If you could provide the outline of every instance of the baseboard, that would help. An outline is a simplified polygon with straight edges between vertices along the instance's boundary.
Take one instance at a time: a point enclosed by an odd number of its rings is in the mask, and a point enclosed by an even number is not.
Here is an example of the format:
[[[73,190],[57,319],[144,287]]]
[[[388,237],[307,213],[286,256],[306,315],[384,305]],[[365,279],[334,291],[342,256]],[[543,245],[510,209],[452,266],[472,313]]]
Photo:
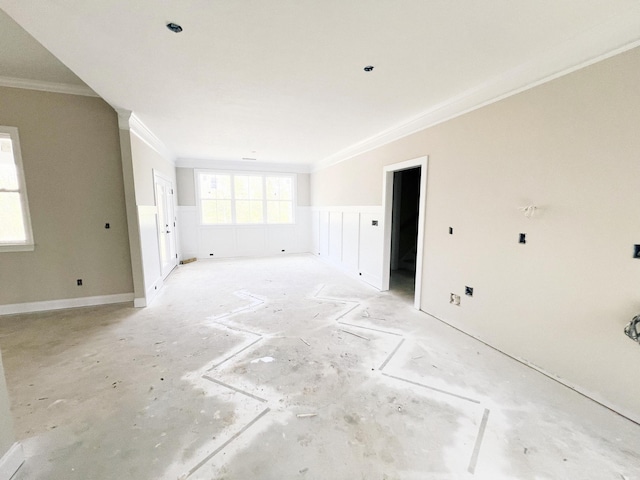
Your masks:
[[[5,315],[21,313],[27,313],[43,311],[63,309],[90,306],[130,302],[134,300],[133,292],[132,293],[120,294],[86,297],[35,302],[3,305],[0,305],[0,315]]]
[[[461,327],[421,309],[422,312],[465,335],[483,344],[497,352],[536,371],[554,381],[590,400],[640,426],[640,418],[636,412],[632,412],[615,404],[598,394],[587,390],[576,384],[568,380],[551,373],[527,360],[509,353],[489,343],[478,336],[468,332]]]
[[[163,278],[159,277],[155,281],[146,291],[145,307],[150,306],[162,288],[164,284]]]
[[[358,280],[379,291],[381,291],[381,278],[367,273],[359,272],[356,270],[350,269],[328,257],[310,253],[316,258],[322,262],[338,270],[347,276],[354,279]]]
[[[12,446],[0,459],[0,480],[10,480],[12,476],[16,473],[25,460],[22,445],[16,441]]]
[[[147,306],[147,303],[146,298],[135,298],[134,301],[134,307],[137,308],[143,308]]]

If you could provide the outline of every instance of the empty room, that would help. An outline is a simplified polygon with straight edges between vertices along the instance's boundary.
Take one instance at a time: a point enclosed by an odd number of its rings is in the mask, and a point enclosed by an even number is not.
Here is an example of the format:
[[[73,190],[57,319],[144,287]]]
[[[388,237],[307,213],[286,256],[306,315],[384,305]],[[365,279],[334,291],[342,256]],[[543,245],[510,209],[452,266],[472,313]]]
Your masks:
[[[640,4],[635,0],[410,0],[296,1],[144,0],[0,0],[0,480],[248,480],[640,479],[640,188]]]

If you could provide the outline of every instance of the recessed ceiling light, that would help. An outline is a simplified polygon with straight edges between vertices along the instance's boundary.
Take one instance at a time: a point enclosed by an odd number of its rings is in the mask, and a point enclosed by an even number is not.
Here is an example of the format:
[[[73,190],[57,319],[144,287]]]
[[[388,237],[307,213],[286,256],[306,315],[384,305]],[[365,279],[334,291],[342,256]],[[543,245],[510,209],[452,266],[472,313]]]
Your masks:
[[[183,31],[183,28],[179,25],[175,23],[171,22],[166,24],[166,27],[170,30],[175,33],[179,33]]]
[[[364,67],[364,71],[367,72],[371,72],[374,68],[375,67],[371,65],[367,65],[369,66]]]

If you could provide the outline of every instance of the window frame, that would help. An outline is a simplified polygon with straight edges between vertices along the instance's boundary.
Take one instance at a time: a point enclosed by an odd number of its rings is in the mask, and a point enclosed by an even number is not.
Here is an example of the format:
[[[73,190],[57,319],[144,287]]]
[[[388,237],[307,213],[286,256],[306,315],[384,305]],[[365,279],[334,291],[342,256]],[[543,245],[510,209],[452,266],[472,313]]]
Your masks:
[[[17,127],[7,126],[0,125],[0,133],[9,137],[12,143],[13,157],[17,175],[18,185],[17,193],[19,194],[26,237],[25,242],[7,242],[0,240],[0,252],[9,252],[34,251],[35,247],[27,191],[26,182],[24,172],[20,141]],[[14,190],[0,190],[0,193],[5,192],[14,192]]]
[[[198,226],[208,228],[231,227],[254,227],[277,226],[290,226],[296,224],[297,186],[297,177],[296,173],[234,170],[210,169],[194,169],[194,176],[196,203],[198,214]],[[231,223],[203,223],[201,189],[201,174],[210,175],[229,175],[231,183]],[[235,180],[235,176],[257,176],[261,177],[262,185],[262,197],[263,221],[259,223],[237,223],[236,207]],[[291,179],[292,188],[291,205],[292,210],[291,215],[291,222],[268,222],[267,206],[268,204],[266,181],[267,177],[278,177]]]

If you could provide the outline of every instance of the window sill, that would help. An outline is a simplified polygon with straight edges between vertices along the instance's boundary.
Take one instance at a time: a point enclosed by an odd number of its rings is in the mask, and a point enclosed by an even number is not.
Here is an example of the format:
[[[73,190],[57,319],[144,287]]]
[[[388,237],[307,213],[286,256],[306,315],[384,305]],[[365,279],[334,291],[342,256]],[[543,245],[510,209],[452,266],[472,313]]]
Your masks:
[[[5,252],[14,252],[35,251],[35,244],[0,244],[0,253]]]

